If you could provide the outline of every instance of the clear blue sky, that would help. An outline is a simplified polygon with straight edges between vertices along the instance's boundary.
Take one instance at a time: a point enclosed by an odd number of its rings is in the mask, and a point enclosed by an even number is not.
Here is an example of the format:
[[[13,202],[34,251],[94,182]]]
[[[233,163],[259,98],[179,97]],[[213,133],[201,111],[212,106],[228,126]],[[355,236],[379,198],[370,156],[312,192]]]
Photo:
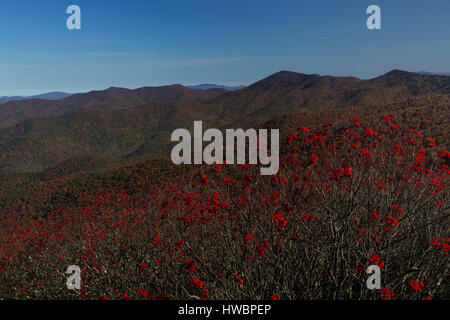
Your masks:
[[[179,83],[187,85],[203,83],[216,83],[230,85],[250,84],[279,70],[336,75],[352,75],[364,78],[374,77],[395,68],[412,71],[450,72],[450,0],[369,0],[309,0],[229,0],[225,1],[133,0],[124,1],[112,0],[40,0],[0,1],[0,95],[27,95],[58,90],[70,92],[80,92],[117,86],[132,88]],[[69,31],[66,27],[66,8],[72,4],[80,5],[82,12],[82,30]],[[382,29],[373,31],[366,29],[366,7],[374,3],[381,7]]]

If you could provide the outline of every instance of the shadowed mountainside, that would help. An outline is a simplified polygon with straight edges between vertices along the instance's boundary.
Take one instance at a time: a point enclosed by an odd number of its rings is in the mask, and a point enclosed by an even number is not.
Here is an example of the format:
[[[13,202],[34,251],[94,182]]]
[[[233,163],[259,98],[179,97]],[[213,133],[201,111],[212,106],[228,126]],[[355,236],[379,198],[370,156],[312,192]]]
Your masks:
[[[398,70],[394,70],[384,75],[370,80],[363,80],[353,77],[343,77],[321,76],[317,74],[308,75],[286,71],[281,71],[239,91],[225,93],[207,102],[214,105],[216,110],[221,113],[225,125],[234,121],[233,115],[239,114],[239,123],[258,122],[273,116],[279,116],[296,110],[303,109],[317,111],[364,105],[374,105],[386,103],[390,103],[428,94],[450,94],[450,77],[418,74]]]

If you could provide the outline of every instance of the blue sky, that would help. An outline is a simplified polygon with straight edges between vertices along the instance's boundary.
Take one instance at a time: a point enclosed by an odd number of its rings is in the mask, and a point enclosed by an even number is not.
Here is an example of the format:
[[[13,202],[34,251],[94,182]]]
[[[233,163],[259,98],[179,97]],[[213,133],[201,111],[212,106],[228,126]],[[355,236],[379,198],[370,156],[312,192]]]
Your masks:
[[[28,95],[51,91],[82,92],[116,86],[132,88],[179,83],[187,85],[203,83],[216,83],[230,85],[250,84],[280,70],[337,75],[352,75],[364,78],[374,77],[394,69],[414,71],[450,72],[450,0],[417,1],[337,0],[306,1],[298,0],[244,0],[210,1],[148,0],[143,1],[63,0],[0,1],[0,95]],[[66,29],[66,8],[73,3],[81,7],[82,14],[82,30],[71,30]],[[368,30],[366,26],[366,7],[374,3],[381,7],[382,30]]]

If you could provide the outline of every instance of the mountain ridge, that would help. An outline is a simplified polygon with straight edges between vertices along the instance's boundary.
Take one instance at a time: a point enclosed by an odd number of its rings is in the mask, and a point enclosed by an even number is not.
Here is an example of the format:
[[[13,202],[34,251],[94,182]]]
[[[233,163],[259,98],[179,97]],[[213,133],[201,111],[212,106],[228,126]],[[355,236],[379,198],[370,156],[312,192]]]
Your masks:
[[[230,86],[214,84],[205,84],[194,85],[186,86],[187,88],[196,89],[208,90],[211,89],[224,89],[227,91],[233,91],[242,89],[246,87],[247,86],[242,85],[238,86]]]
[[[63,99],[72,95],[74,94],[64,92],[56,91],[52,91],[54,92],[49,92],[37,95],[27,96],[1,96],[0,99],[0,105],[10,101],[15,101],[30,100],[34,99],[53,100],[58,100]]]
[[[211,99],[208,103],[215,106],[225,119],[235,113],[240,114],[240,124],[253,120],[260,121],[274,113],[275,117],[295,109],[307,109],[317,111],[321,109],[338,108],[360,105],[371,105],[379,103],[390,103],[397,100],[404,100],[410,97],[433,93],[450,94],[450,77],[417,74],[399,70],[393,70],[383,75],[369,80],[364,80],[354,77],[335,77],[326,75],[297,73],[289,71],[281,71],[271,75],[241,90],[228,92]]]

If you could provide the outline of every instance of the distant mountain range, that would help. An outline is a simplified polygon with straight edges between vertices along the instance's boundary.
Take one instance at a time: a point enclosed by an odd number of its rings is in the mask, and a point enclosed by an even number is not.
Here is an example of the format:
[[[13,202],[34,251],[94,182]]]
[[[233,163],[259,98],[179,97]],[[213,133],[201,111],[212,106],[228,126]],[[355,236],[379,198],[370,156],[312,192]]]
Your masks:
[[[444,72],[435,73],[423,71],[419,71],[418,73],[420,74],[435,75],[446,76],[450,76],[450,73]]]
[[[10,101],[18,101],[38,99],[48,100],[52,101],[57,100],[64,99],[73,95],[74,94],[63,92],[56,91],[54,92],[50,92],[37,95],[29,96],[0,96],[0,105]],[[247,87],[243,85],[239,86],[230,86],[214,84],[208,84],[203,84],[187,86],[184,87],[191,89],[205,90],[218,89],[223,89],[226,91],[232,91],[241,90]],[[415,73],[417,74],[446,76],[450,76],[450,73],[443,72],[437,73],[430,72],[424,71],[420,71]],[[91,91],[94,92],[100,92],[98,91]],[[121,89],[120,87],[115,89]],[[222,92],[217,90],[216,92]],[[114,89],[113,87],[109,89]]]
[[[65,99],[54,101],[38,99],[7,102],[0,107],[0,172],[40,171],[61,161],[76,157],[94,154],[126,160],[130,160],[170,153],[170,132],[177,128],[191,128],[195,120],[203,120],[206,126],[221,128],[235,128],[257,125],[274,118],[284,116],[297,111],[324,112],[352,107],[378,106],[417,97],[440,94],[450,95],[450,77],[430,75],[394,70],[384,75],[370,80],[363,80],[353,77],[337,77],[281,71],[240,90],[230,91],[218,87],[206,90],[189,88],[179,85],[156,87],[146,87],[134,90],[116,88],[73,95]]]
[[[56,100],[63,99],[72,95],[73,94],[62,92],[48,92],[50,93],[39,94],[41,95],[27,96],[4,96],[0,97],[0,105],[1,105],[9,101],[17,101],[24,100],[39,99],[52,100]]]
[[[51,100],[51,101],[63,99],[71,96],[74,94],[63,92],[56,91],[54,92],[50,92],[37,95],[29,96],[0,96],[0,105],[10,101],[19,101],[36,99]],[[227,91],[232,91],[242,89],[246,86],[234,86],[236,87],[222,85],[212,84],[199,84],[201,85],[187,86],[187,88],[192,89],[208,90],[213,89],[223,89]]]
[[[215,89],[224,89],[228,91],[233,91],[242,89],[246,87],[247,86],[240,85],[242,86],[236,86],[234,87],[221,85],[213,84],[199,84],[201,85],[188,86],[186,87],[193,89],[200,89],[204,90]]]

